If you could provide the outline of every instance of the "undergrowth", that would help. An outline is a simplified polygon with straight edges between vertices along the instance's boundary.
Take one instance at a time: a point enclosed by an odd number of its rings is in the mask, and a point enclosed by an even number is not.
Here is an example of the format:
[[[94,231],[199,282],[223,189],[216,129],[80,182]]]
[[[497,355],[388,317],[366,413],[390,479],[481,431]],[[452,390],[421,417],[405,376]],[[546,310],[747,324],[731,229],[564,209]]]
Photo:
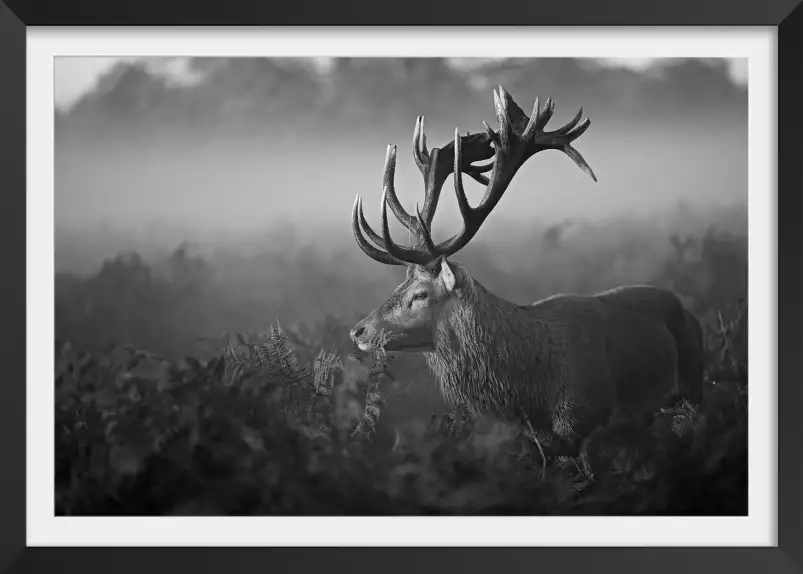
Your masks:
[[[444,412],[427,366],[410,355],[394,364],[394,356],[382,353],[380,340],[375,353],[353,356],[348,334],[351,318],[327,316],[312,327],[301,321],[254,334],[227,332],[211,339],[197,336],[234,324],[250,331],[281,308],[282,316],[297,318],[296,307],[307,307],[321,284],[327,295],[359,292],[359,307],[387,292],[384,286],[328,285],[334,278],[360,274],[313,275],[321,263],[297,257],[293,266],[300,273],[294,280],[279,260],[257,259],[240,263],[249,269],[284,269],[268,276],[245,274],[247,285],[259,285],[259,294],[237,289],[227,264],[211,264],[180,249],[159,265],[151,266],[135,254],[107,261],[95,275],[83,278],[62,273],[56,277],[55,511],[59,515],[178,515],[591,514],[747,514],[747,371],[746,238],[711,233],[678,241],[652,282],[673,289],[703,322],[706,348],[704,401],[697,409],[681,403],[657,412],[648,431],[613,427],[596,449],[603,457],[591,485],[580,480],[577,460],[543,458],[528,430],[459,412]],[[534,274],[544,285],[475,262],[480,276],[501,277],[525,293],[553,292],[550,280],[564,277],[573,291],[591,292],[607,286],[571,247],[557,245],[552,255],[566,267]],[[594,249],[604,267],[627,251]],[[327,300],[327,309],[340,308],[348,298]],[[633,279],[618,275],[609,279],[618,285]]]
[[[55,482],[57,515],[241,515],[514,514],[747,514],[747,367],[733,351],[733,341],[744,328],[746,311],[708,336],[713,377],[707,377],[704,402],[697,410],[684,403],[658,412],[648,432],[611,431],[612,439],[599,447],[607,462],[594,483],[580,489],[576,461],[560,460],[546,464],[525,430],[461,412],[433,415],[429,423],[398,430],[392,447],[386,448],[373,440],[384,402],[382,388],[393,358],[380,352],[361,358],[323,349],[302,348],[303,337],[276,326],[259,336],[227,333],[212,358],[169,360],[129,347],[87,351],[74,349],[67,341],[56,343]]]

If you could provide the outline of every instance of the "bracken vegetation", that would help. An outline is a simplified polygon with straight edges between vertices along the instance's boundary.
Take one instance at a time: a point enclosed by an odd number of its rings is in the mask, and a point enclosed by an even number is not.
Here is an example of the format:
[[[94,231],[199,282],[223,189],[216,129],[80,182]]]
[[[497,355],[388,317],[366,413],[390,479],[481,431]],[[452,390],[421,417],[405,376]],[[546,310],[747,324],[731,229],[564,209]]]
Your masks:
[[[675,237],[656,274],[640,279],[674,288],[705,323],[707,351],[705,400],[698,410],[681,403],[656,414],[649,431],[639,434],[614,430],[599,448],[607,461],[590,484],[582,482],[574,460],[544,460],[526,430],[444,409],[438,402],[434,382],[415,357],[355,355],[348,340],[350,316],[318,315],[324,319],[286,324],[275,317],[292,315],[292,307],[281,305],[327,279],[325,267],[298,254],[295,268],[321,271],[321,277],[288,280],[273,294],[276,305],[256,303],[222,288],[232,266],[191,254],[184,245],[164,261],[148,262],[136,255],[121,255],[87,278],[63,274],[56,276],[55,479],[57,515],[225,515],[530,514],[747,514],[747,466],[746,239],[710,230],[701,236]],[[628,278],[583,279],[590,271],[581,252],[557,243],[553,253],[575,274],[566,290],[591,291]],[[466,265],[482,282],[491,277],[520,284],[506,292],[529,291],[531,301],[553,287],[556,272],[536,289],[477,257]],[[621,269],[622,250],[615,244],[607,254],[598,245],[594,265]],[[379,302],[385,285],[362,288],[361,311]],[[253,332],[223,331],[233,325]],[[631,260],[645,256],[634,249]],[[260,263],[271,269],[268,255]]]

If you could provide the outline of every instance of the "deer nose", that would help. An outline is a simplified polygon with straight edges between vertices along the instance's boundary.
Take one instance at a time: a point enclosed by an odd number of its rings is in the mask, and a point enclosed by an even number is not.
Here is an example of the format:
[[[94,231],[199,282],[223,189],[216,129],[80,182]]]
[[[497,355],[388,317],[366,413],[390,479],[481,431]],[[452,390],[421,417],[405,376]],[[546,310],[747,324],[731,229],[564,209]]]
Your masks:
[[[351,334],[352,339],[357,339],[362,335],[363,335],[365,331],[365,327],[359,325],[352,329]]]

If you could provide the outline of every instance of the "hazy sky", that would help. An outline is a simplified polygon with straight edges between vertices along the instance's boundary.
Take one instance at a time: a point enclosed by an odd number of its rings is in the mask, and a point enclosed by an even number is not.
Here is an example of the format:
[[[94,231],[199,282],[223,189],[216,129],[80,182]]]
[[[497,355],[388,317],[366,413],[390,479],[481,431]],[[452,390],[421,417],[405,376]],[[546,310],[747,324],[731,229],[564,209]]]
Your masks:
[[[411,120],[418,114],[428,115],[427,132],[432,147],[453,139],[454,126],[476,130],[482,120],[494,121],[492,102],[469,89],[466,74],[454,74],[439,61],[342,61],[326,80],[259,58],[212,59],[199,62],[197,70],[184,58],[148,59],[148,74],[134,72],[107,78],[95,95],[59,119],[55,159],[55,219],[60,262],[68,266],[91,251],[94,260],[138,247],[140,242],[173,247],[183,240],[254,242],[266,229],[284,233],[289,241],[308,240],[319,249],[354,249],[350,223],[354,196],[360,192],[370,224],[378,229],[382,170],[387,143],[400,145],[395,184],[400,200],[411,212],[424,193],[410,150]],[[677,60],[666,74],[642,74],[586,67],[573,60],[552,58],[542,61],[520,59],[478,72],[479,79],[503,83],[524,102],[548,89],[561,102],[552,125],[556,128],[569,120],[579,106],[587,105],[594,124],[576,145],[598,175],[596,184],[560,152],[548,151],[529,161],[520,171],[496,214],[484,225],[482,245],[507,243],[510,229],[519,229],[510,242],[538,227],[567,219],[589,221],[654,214],[690,225],[710,225],[713,211],[747,205],[747,92],[728,82],[722,67]],[[68,106],[95,87],[98,77],[123,58],[58,58],[55,83],[59,105]],[[447,182],[432,231],[438,242],[457,231],[461,222],[452,184]],[[162,91],[152,75],[186,84],[186,89]],[[465,182],[470,202],[477,203],[484,189],[474,181]],[[745,83],[746,61],[729,66],[732,77]],[[645,68],[650,61],[629,59],[611,64]],[[404,230],[391,220],[392,231],[401,238]]]
[[[55,104],[61,108],[70,106],[81,96],[93,87],[99,76],[119,61],[128,60],[137,60],[137,57],[91,57],[58,57],[54,66],[55,82]],[[740,83],[747,83],[747,59],[735,59],[730,62],[731,73],[734,80]],[[608,58],[607,61],[612,65],[619,65],[635,68],[641,68],[648,65],[653,60],[646,58]]]

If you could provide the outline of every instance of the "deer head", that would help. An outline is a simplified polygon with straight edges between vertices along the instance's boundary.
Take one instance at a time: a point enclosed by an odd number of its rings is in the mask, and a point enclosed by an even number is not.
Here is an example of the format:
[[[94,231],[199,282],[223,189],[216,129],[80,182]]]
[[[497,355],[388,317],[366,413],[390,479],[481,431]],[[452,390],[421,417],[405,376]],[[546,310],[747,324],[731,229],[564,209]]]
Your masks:
[[[423,208],[411,215],[401,206],[395,191],[396,146],[388,146],[384,172],[384,186],[381,207],[381,235],[374,232],[365,219],[360,196],[356,197],[352,212],[352,229],[358,245],[371,258],[382,263],[407,267],[406,278],[388,299],[355,325],[351,332],[351,339],[365,352],[382,345],[387,351],[433,352],[439,323],[460,304],[462,293],[471,278],[461,266],[448,260],[473,238],[525,161],[540,151],[554,149],[562,151],[596,181],[595,175],[581,155],[570,144],[590,127],[590,119],[581,120],[582,108],[569,123],[554,131],[543,131],[554,112],[554,101],[549,97],[541,110],[537,98],[530,118],[500,85],[494,96],[499,129],[495,131],[485,122],[486,132],[461,136],[456,128],[454,140],[441,148],[427,149],[423,116],[418,116],[413,137],[413,157],[424,178],[425,194]],[[439,244],[433,242],[430,230],[443,185],[452,172],[457,200],[463,223],[461,231]],[[387,206],[417,241],[410,247],[398,245],[389,235]],[[487,188],[478,207],[470,206],[464,191],[462,177],[464,172]],[[492,158],[488,165],[473,165]]]

